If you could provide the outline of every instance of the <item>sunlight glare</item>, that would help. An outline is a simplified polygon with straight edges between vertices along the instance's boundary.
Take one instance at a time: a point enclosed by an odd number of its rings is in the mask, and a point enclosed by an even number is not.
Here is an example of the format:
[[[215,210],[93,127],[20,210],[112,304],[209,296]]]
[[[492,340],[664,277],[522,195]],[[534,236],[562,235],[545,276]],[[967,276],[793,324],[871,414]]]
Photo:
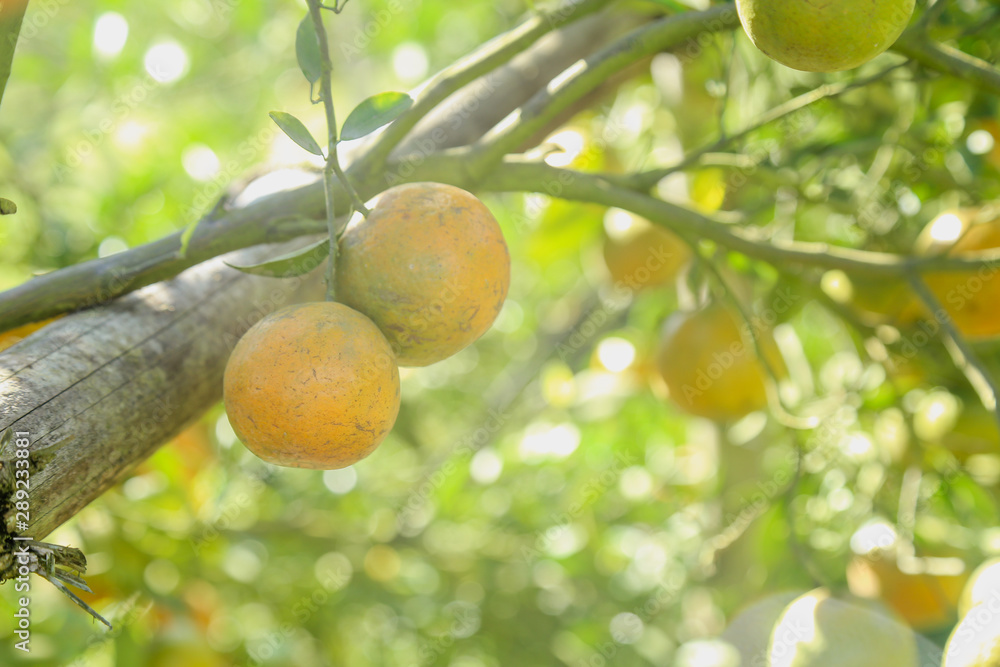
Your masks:
[[[629,368],[633,363],[636,357],[636,349],[630,341],[617,337],[610,337],[601,341],[597,347],[597,357],[601,364],[610,372],[619,373]]]
[[[963,224],[961,219],[956,215],[952,213],[946,213],[939,216],[931,223],[930,234],[933,240],[941,242],[953,242],[959,239],[963,231]]]
[[[128,21],[121,15],[115,12],[105,12],[99,16],[95,23],[93,35],[93,47],[96,53],[104,58],[109,59],[116,57],[122,50],[127,40],[129,29]]]

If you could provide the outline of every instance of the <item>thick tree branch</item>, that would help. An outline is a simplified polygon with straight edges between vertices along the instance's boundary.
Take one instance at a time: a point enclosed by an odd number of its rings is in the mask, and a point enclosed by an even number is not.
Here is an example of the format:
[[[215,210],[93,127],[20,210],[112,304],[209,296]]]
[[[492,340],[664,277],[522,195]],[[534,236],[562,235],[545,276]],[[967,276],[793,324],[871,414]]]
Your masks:
[[[48,325],[43,336],[31,336],[0,355],[0,427],[28,433],[33,453],[62,441],[52,460],[30,478],[30,520],[27,528],[16,529],[14,512],[6,512],[0,530],[0,554],[9,548],[11,535],[18,533],[40,539],[113,484],[121,480],[133,466],[203,413],[219,396],[223,371],[231,348],[247,328],[266,313],[293,301],[322,298],[322,286],[315,277],[279,281],[247,275],[227,267],[219,257],[189,270],[176,279],[146,287],[101,308],[89,310]],[[302,241],[280,247],[266,246],[243,252],[239,261],[250,263],[301,245]]]

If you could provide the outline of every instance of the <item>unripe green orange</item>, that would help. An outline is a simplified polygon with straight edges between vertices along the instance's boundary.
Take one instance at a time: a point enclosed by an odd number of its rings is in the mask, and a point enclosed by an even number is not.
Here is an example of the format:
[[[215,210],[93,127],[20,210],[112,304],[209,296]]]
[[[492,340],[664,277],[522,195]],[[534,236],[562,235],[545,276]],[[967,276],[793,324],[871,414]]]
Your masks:
[[[776,61],[794,69],[816,72],[834,72],[858,67],[888,49],[898,38],[906,27],[914,9],[915,0],[737,0],[737,9],[743,26],[752,42],[764,53]]]

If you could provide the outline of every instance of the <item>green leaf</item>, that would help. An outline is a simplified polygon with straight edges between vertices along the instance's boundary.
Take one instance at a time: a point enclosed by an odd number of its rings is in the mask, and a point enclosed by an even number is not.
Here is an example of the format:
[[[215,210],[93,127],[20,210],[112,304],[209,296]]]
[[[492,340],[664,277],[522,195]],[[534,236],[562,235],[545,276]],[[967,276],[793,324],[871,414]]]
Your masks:
[[[249,274],[268,277],[285,278],[300,276],[310,272],[318,267],[329,254],[330,242],[328,237],[322,240],[303,248],[262,263],[248,266],[242,266],[225,263],[230,267]]]
[[[313,154],[323,157],[323,152],[319,145],[301,121],[292,115],[284,112],[273,111],[268,114],[282,131],[298,145]]]
[[[27,0],[23,2],[8,2],[6,8],[0,2],[0,101],[2,101],[4,91],[10,75],[13,57],[23,18],[27,5]]]
[[[17,207],[15,203],[11,200],[0,197],[0,215],[6,215],[13,214],[17,212]],[[2,94],[1,90],[0,94]]]
[[[319,80],[322,73],[322,59],[317,36],[311,15],[307,14],[297,28],[295,48],[297,60],[301,71],[310,84],[314,84]]]
[[[391,122],[413,105],[413,99],[406,93],[392,92],[387,92],[370,97],[357,106],[349,115],[343,125],[340,139],[347,140],[358,139]]]

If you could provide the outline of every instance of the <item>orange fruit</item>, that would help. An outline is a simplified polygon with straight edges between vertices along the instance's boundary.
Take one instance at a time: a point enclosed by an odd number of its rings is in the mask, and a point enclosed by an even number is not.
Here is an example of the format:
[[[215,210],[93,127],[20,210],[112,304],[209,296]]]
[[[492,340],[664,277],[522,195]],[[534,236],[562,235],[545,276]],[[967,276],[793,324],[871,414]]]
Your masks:
[[[699,311],[676,313],[665,322],[656,357],[657,368],[669,391],[670,397],[677,406],[688,413],[721,421],[735,420],[767,406],[764,368],[757,356],[749,331],[743,332],[745,326],[729,308],[715,302]],[[768,354],[768,360],[777,372],[784,368],[769,331],[760,331],[759,335]]]
[[[962,334],[971,339],[985,339],[1000,336],[1000,310],[995,306],[1000,300],[1000,268],[985,266],[975,270],[934,272],[925,275],[926,283]],[[930,255],[939,254],[974,258],[983,251],[1000,247],[1000,209],[992,205],[976,209],[964,209],[942,214],[926,226],[917,242],[917,252]]]
[[[336,276],[337,299],[370,317],[385,334],[401,366],[424,366],[440,361],[467,347],[489,329],[505,301],[510,279],[510,256],[497,221],[483,203],[465,190],[437,183],[413,183],[394,187],[381,194],[367,219],[357,215],[341,237]]]
[[[906,28],[914,9],[915,0],[809,0],[737,0],[736,4],[740,20],[748,36],[758,49],[777,62],[798,70],[814,72],[837,72],[858,67],[888,49]]]
[[[60,315],[55,317],[22,325],[13,329],[0,333],[0,351],[7,349],[60,317]]]
[[[691,250],[680,238],[666,230],[648,224],[620,238],[606,237],[603,247],[603,255],[611,280],[615,284],[623,284],[636,291],[643,289],[652,288],[673,283],[691,258]]]
[[[862,597],[877,597],[916,630],[933,630],[954,622],[956,608],[965,580],[965,574],[934,574],[926,572],[903,572],[894,556],[890,553],[856,556],[848,566],[847,575],[848,583],[852,592]]]
[[[330,469],[346,467],[369,455],[385,437],[395,422],[400,402],[398,369],[390,346],[378,328],[368,318],[343,304],[320,302],[287,306],[269,315],[250,328],[236,345],[226,367],[224,378],[224,403],[233,429],[250,450],[265,461],[291,467]]]

